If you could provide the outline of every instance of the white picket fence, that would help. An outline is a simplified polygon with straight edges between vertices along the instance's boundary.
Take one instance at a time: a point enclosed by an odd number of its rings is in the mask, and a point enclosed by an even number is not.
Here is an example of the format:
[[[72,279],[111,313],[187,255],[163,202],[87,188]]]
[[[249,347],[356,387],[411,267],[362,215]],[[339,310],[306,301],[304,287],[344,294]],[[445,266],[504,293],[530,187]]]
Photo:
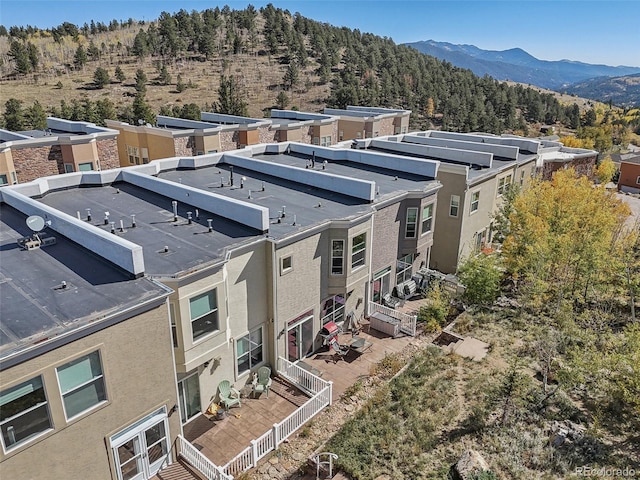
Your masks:
[[[256,466],[258,461],[270,452],[278,448],[281,443],[324,408],[331,405],[332,393],[332,382],[327,382],[283,358],[278,358],[278,374],[312,396],[308,401],[282,421],[273,425],[271,429],[257,439],[251,441],[252,444],[221,468],[230,479],[234,475],[238,475]]]
[[[400,321],[400,331],[409,335],[414,336],[416,335],[417,323],[417,315],[408,315],[392,308],[370,301],[368,310],[369,316],[375,312],[379,312],[385,315]]]
[[[209,480],[233,480],[233,477],[225,473],[222,468],[216,465],[198,450],[188,441],[181,435],[178,435],[177,439],[178,451],[178,455],[182,457],[192,466],[204,475]]]

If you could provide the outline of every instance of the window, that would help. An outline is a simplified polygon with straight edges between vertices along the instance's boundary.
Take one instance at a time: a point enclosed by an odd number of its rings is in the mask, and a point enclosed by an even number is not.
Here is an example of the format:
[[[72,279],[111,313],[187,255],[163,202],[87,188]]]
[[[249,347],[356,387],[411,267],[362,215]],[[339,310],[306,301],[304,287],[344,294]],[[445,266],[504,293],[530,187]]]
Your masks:
[[[218,311],[217,302],[217,289],[190,299],[190,311],[193,339],[194,341],[219,329]]]
[[[78,165],[78,170],[81,171],[92,171],[93,169],[93,164],[92,162],[88,162],[86,163],[82,163]]]
[[[480,250],[485,246],[487,238],[487,230],[485,229],[481,231],[476,233],[475,240],[475,246],[476,250]]]
[[[418,209],[413,207],[407,209],[406,219],[405,234],[405,238],[415,238],[417,231],[417,221]]]
[[[79,358],[63,365],[56,369],[59,384],[62,395],[65,413],[67,419],[75,417],[106,401],[106,392],[99,351],[96,351],[88,355]]]
[[[450,211],[449,215],[453,217],[457,217],[458,216],[460,201],[460,196],[456,195],[451,195],[450,206]]]
[[[361,266],[365,265],[366,245],[366,233],[363,233],[353,237],[352,242],[351,268],[354,269]]]
[[[479,206],[479,201],[480,193],[481,192],[477,191],[471,194],[471,198],[470,213],[473,213],[478,210]]]
[[[499,179],[498,178],[498,183],[497,196],[501,196],[505,194],[511,183],[512,176],[510,174],[506,176]]]
[[[422,235],[423,235],[431,231],[432,227],[433,211],[433,203],[424,207],[422,211]]]
[[[72,164],[65,163],[64,165],[64,169],[65,173],[71,173],[75,171],[74,165]]]
[[[16,172],[12,171],[11,174],[12,182],[13,184],[17,184],[18,183],[17,178]]]
[[[1,174],[0,177],[0,184],[1,186],[9,184],[8,183],[8,178],[6,174]]]
[[[313,145],[319,145],[320,143],[320,138],[318,137],[313,137],[312,142]]]
[[[331,145],[331,136],[329,135],[330,136],[325,136],[321,137],[320,145],[324,147],[327,147]]]
[[[407,126],[402,126],[401,129],[401,134],[406,134],[407,132]]]
[[[237,374],[240,375],[246,371],[250,370],[263,362],[263,331],[261,326],[238,340],[236,346]]]
[[[143,164],[145,164],[149,163],[149,159],[148,150],[147,148],[143,148],[141,149],[142,153],[142,160]]]
[[[179,347],[178,346],[177,329],[175,315],[175,304],[170,302],[169,307],[169,313],[171,325],[171,330],[173,346],[175,348]]]
[[[287,273],[292,270],[293,267],[292,262],[292,256],[289,256],[281,258],[281,275],[283,275]]]
[[[397,285],[411,279],[412,273],[412,267],[414,256],[413,254],[409,254],[405,256],[398,259],[396,269],[396,285]]]
[[[139,165],[140,163],[140,157],[139,148],[137,147],[127,145],[127,151],[129,162],[130,164],[134,164]]]
[[[362,137],[362,133],[363,132],[360,131],[356,132],[356,137],[357,139],[361,139]]]
[[[338,323],[343,322],[344,320],[345,299],[343,295],[336,295],[324,301],[322,305],[321,320],[322,326],[331,321]]]
[[[50,418],[48,405],[41,377],[39,376],[0,392],[0,427],[2,435],[2,443],[5,451],[28,441],[43,432],[52,429],[52,423]]]
[[[341,130],[339,132],[339,141],[342,141],[344,138],[344,132],[345,131]]]
[[[331,259],[331,275],[342,275],[344,272],[344,240],[332,240]]]

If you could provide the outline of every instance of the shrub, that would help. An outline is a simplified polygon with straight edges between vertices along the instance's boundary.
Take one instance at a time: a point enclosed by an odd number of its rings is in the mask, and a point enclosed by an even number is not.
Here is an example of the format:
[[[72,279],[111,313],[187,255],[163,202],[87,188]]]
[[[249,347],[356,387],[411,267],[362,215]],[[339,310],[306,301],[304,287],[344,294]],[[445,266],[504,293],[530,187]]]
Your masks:
[[[439,284],[435,284],[426,294],[428,300],[427,304],[420,307],[417,320],[424,323],[426,332],[435,332],[440,330],[447,323],[447,315],[449,311],[449,306],[450,298],[442,289]]]
[[[468,258],[462,263],[458,271],[458,277],[463,285],[465,285],[465,292],[463,298],[472,305],[490,305],[496,299],[500,292],[500,285],[503,275],[501,270],[499,257],[495,255],[482,253]]]

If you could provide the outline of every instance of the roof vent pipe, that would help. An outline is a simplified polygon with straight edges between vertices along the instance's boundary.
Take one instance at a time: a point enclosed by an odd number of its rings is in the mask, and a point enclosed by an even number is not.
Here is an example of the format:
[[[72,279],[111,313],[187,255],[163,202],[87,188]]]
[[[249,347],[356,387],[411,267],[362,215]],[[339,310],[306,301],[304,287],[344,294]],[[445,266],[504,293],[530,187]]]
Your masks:
[[[199,220],[199,209],[196,208],[195,211],[195,219],[198,220]]]
[[[251,190],[249,189],[248,199],[252,199]]]
[[[114,234],[116,233],[115,226],[115,222],[110,222],[111,228],[111,233]]]
[[[208,232],[212,232],[213,231],[212,222],[214,220],[210,219],[207,219],[208,225]]]
[[[104,221],[104,225],[108,225],[109,223],[109,213],[107,210],[105,213]]]
[[[89,221],[89,223],[92,219],[91,214],[91,209],[89,208],[84,209],[87,211],[87,221]]]
[[[327,166],[328,163],[327,160],[324,160],[322,165],[322,169],[325,170]]]
[[[131,214],[132,223],[131,227],[134,228],[136,228],[135,214]]]
[[[120,223],[120,227],[119,231],[122,232],[126,231],[124,229],[124,222],[121,218]]]
[[[187,213],[188,224],[192,224],[192,213],[193,212],[189,211]]]
[[[80,220],[81,220],[81,216],[80,211],[77,211],[77,219]]]
[[[296,226],[296,216],[294,213],[293,217],[293,221],[292,226]]]
[[[241,176],[241,181],[240,188],[244,188],[244,182],[246,179],[247,178],[243,176],[242,178]]]
[[[233,170],[233,166],[230,166],[230,185],[233,186],[234,186]]]
[[[173,214],[174,216],[173,220],[175,223],[178,219],[177,215],[178,203],[177,201],[173,200],[172,202]]]
[[[286,206],[283,205],[282,207],[281,216],[283,219],[286,215]]]
[[[261,191],[265,191],[265,184],[263,180],[262,184]]]
[[[315,168],[315,149],[313,152],[312,150],[311,167],[314,168]]]

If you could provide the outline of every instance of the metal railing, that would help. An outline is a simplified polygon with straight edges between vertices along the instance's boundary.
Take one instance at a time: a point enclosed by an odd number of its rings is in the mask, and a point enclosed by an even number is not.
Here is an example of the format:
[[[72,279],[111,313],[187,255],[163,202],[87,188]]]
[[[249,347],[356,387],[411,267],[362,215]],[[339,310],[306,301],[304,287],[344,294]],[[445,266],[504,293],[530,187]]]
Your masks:
[[[198,450],[188,441],[181,435],[178,435],[176,442],[178,446],[178,455],[180,456],[201,473],[209,480],[234,480],[233,476],[226,474],[223,470],[223,468],[216,465]]]
[[[370,301],[368,306],[369,315],[378,312],[395,319],[400,322],[400,331],[409,335],[416,336],[417,315],[409,315],[380,304]]]
[[[292,383],[302,390],[310,394],[311,398],[304,404],[282,421],[273,425],[271,429],[257,439],[251,441],[251,445],[245,449],[220,469],[227,475],[238,475],[256,466],[258,461],[270,452],[278,448],[282,442],[318,413],[332,402],[332,382],[327,382],[298,366],[280,357],[278,361],[278,374]]]

